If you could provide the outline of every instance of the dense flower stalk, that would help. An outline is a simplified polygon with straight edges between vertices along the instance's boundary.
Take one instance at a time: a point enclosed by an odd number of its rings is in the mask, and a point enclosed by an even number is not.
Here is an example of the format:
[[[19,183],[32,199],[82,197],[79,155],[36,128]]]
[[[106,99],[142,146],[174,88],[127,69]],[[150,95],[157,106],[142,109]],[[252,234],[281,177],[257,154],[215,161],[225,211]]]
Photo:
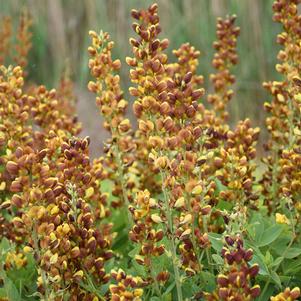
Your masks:
[[[216,74],[211,74],[210,78],[213,84],[214,90],[214,94],[208,94],[208,102],[212,104],[214,110],[223,123],[225,121],[229,118],[226,107],[233,95],[233,91],[229,87],[235,82],[235,78],[230,72],[230,67],[237,64],[238,60],[236,49],[237,38],[240,31],[239,27],[235,26],[235,22],[236,16],[234,15],[225,19],[218,18],[217,23],[217,36],[218,40],[212,45],[216,51],[212,64],[216,70]]]
[[[10,41],[12,34],[12,23],[11,18],[7,17],[4,17],[1,21],[0,41],[0,64],[4,64],[10,52]]]
[[[120,76],[114,73],[119,71],[121,64],[120,60],[113,60],[111,52],[115,42],[110,41],[108,33],[101,32],[99,35],[91,30],[90,35],[92,39],[92,46],[89,47],[88,51],[90,55],[89,66],[92,75],[96,82],[90,81],[88,85],[89,90],[97,94],[96,102],[104,119],[104,127],[110,132],[111,137],[107,144],[106,150],[107,154],[106,163],[111,170],[109,177],[115,182],[114,194],[119,198],[112,205],[116,207],[124,205],[127,212],[130,204],[131,194],[129,192],[135,185],[135,166],[131,166],[134,162],[133,153],[136,147],[131,135],[131,125],[129,119],[125,117],[125,113],[128,103],[123,97],[123,93],[120,86]],[[131,225],[131,218],[128,211],[129,221]]]
[[[16,55],[14,56],[14,60],[16,64],[24,69],[28,64],[28,55],[30,48],[31,50],[32,45],[31,41],[32,35],[30,28],[32,24],[32,19],[30,15],[28,10],[24,10],[21,15],[16,37],[17,38],[16,51]]]
[[[256,264],[249,266],[248,262],[252,259],[253,253],[251,249],[246,250],[244,248],[242,239],[238,236],[234,237],[226,236],[225,239],[226,243],[222,250],[222,257],[224,258],[225,264],[223,273],[217,276],[217,287],[215,292],[211,293],[205,293],[205,299],[209,301],[228,300],[236,300],[241,301],[250,300],[255,300],[260,294],[260,287],[251,283],[258,273],[260,267]]]
[[[284,80],[264,83],[264,87],[266,87],[273,96],[272,103],[265,103],[265,109],[271,114],[266,120],[267,128],[270,134],[270,139],[265,147],[269,152],[264,161],[268,168],[267,172],[264,174],[262,182],[267,204],[270,210],[279,210],[277,208],[283,199],[293,204],[297,210],[296,213],[300,217],[300,203],[298,197],[300,193],[300,166],[301,162],[300,149],[301,142],[300,107],[300,90],[301,84],[300,71],[300,66],[296,62],[300,61],[300,43],[301,39],[300,30],[300,16],[298,12],[298,4],[300,1],[280,1],[275,1],[273,6],[274,14],[274,20],[282,24],[284,31],[277,36],[277,41],[282,47],[278,54],[278,58],[280,63],[276,65],[276,70],[282,75]]]
[[[282,292],[275,296],[270,298],[271,301],[292,301],[297,300],[300,296],[300,289],[297,287],[293,289],[287,288]]]

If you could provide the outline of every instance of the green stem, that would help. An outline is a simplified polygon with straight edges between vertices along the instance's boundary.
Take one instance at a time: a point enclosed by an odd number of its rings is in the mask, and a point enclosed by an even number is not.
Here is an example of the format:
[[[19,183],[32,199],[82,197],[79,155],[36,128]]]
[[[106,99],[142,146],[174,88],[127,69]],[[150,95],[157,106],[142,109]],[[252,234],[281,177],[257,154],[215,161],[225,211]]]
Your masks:
[[[117,166],[118,175],[118,179],[120,183],[122,190],[123,199],[125,204],[128,217],[128,222],[130,227],[134,226],[133,225],[133,222],[132,217],[129,210],[130,203],[128,197],[126,187],[125,178],[123,170],[122,161],[120,151],[117,145],[116,146],[116,154],[115,154]]]
[[[185,193],[185,199],[186,199],[188,204],[189,210],[192,213],[193,217],[193,221],[191,225],[191,229],[192,233],[191,232],[192,243],[195,254],[196,255],[199,267],[201,268],[201,263],[199,259],[199,249],[197,247],[197,243],[195,233],[195,225],[196,215],[191,206],[191,201],[189,196],[188,193]]]
[[[278,157],[278,149],[277,147],[275,151],[274,149],[274,163],[272,167],[272,209],[274,213],[276,209],[276,202],[278,187],[278,180],[277,182],[278,173],[277,169],[279,160]]]
[[[207,247],[206,246],[205,251],[206,255],[210,271],[213,274],[214,273],[212,260],[211,249]],[[206,216],[203,216],[203,222],[204,232],[207,233],[208,233],[208,229],[207,220]]]
[[[271,278],[269,278],[266,283],[260,295],[260,296],[264,296],[264,294],[265,294],[267,290],[271,280],[269,279]]]
[[[90,274],[85,271],[85,274],[88,282],[89,288],[90,291],[97,296],[100,300],[104,301],[105,299],[98,291],[94,284],[93,280],[92,279],[89,275]]]
[[[130,203],[128,198],[126,186],[125,176],[122,159],[121,152],[118,145],[118,140],[117,138],[115,142],[114,149],[113,147],[114,153],[115,163],[117,164],[118,180],[121,186],[123,199],[124,203],[125,204],[128,218],[128,222],[130,229],[133,225],[133,222],[132,217],[129,210]],[[112,137],[118,137],[117,134],[118,134],[116,128],[115,128],[111,126],[111,129]]]
[[[154,271],[152,267],[151,259],[150,257],[150,261],[149,272],[152,278],[153,278],[155,290],[158,296],[158,297],[162,298],[162,296],[160,288],[156,278],[156,274],[155,276]]]
[[[41,266],[40,268],[41,274],[43,286],[45,290],[45,300],[50,300],[49,298],[50,294],[49,293],[49,289],[47,283],[47,277],[45,272]],[[32,236],[34,244],[34,248],[37,253],[39,261],[41,258],[41,253],[39,248],[38,239],[36,231],[33,226],[32,232]]]
[[[173,234],[173,228],[172,213],[169,204],[169,202],[166,190],[164,186],[164,182],[165,178],[164,174],[161,170],[160,175],[161,173],[162,185],[162,189],[164,197],[164,203],[166,215],[167,216],[168,228],[170,231],[170,241],[169,239],[170,245],[170,249],[172,256],[172,261],[175,278],[177,293],[178,301],[183,301],[183,297],[182,293],[181,282],[180,274],[178,266],[177,257],[176,246]]]

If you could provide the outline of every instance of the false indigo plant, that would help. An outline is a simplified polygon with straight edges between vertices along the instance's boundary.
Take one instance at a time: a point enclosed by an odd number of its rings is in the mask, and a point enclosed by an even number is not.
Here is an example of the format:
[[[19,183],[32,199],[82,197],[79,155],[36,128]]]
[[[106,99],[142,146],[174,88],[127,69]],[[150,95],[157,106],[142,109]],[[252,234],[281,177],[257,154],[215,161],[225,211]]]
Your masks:
[[[121,60],[113,58],[114,43],[107,32],[90,31],[91,44],[88,49],[90,75],[88,90],[96,94],[96,103],[110,137],[105,143],[104,155],[93,160],[89,156],[89,137],[79,138],[81,127],[75,114],[75,97],[72,92],[72,82],[67,71],[63,74],[57,89],[27,84],[25,79],[28,53],[31,46],[31,18],[27,12],[22,13],[14,47],[12,24],[10,17],[3,18],[0,34],[0,245],[0,300],[138,301],[143,300],[242,300],[296,300],[300,297],[301,255],[300,224],[301,168],[301,76],[300,72],[301,18],[298,11],[299,0],[276,0],[273,5],[274,21],[281,23],[284,31],[276,37],[280,47],[276,69],[282,80],[266,82],[262,85],[271,93],[272,100],[263,104],[267,112],[266,124],[269,136],[262,159],[265,166],[263,171],[258,166],[257,143],[260,130],[248,119],[239,121],[234,127],[229,125],[228,103],[235,98],[233,68],[238,62],[237,46],[240,30],[233,15],[217,20],[215,52],[212,62],[214,71],[210,76],[211,90],[204,87],[204,78],[198,71],[200,52],[187,42],[168,55],[169,41],[160,37],[161,29],[157,3],[143,10],[132,10],[134,37],[129,40],[133,54],[124,60],[129,67],[130,97],[127,101],[120,84]],[[131,102],[137,125],[132,125],[126,111]],[[5,66],[14,59],[14,65]]]

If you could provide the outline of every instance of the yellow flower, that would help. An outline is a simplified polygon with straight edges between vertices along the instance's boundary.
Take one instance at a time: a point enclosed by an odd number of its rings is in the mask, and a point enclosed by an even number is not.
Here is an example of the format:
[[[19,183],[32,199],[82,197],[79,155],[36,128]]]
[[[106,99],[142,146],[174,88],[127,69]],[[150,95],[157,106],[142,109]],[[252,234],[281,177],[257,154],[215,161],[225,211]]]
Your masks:
[[[92,187],[88,187],[90,188],[86,189],[85,194],[85,198],[90,198],[94,193],[94,188]]]
[[[6,184],[3,180],[3,182],[1,182],[0,187],[0,191],[2,191],[6,188]]]
[[[289,220],[284,214],[276,213],[276,222],[280,224],[290,224],[290,221]]]

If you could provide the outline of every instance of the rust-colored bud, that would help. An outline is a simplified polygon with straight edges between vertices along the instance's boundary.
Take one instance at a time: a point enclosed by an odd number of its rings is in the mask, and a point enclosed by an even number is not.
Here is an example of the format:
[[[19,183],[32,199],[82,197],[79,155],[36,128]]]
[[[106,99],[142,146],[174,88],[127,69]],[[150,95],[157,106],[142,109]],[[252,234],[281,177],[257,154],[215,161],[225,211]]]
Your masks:
[[[187,84],[191,81],[193,73],[192,75],[192,72],[188,72],[187,75],[186,73],[183,79],[186,84]]]
[[[203,207],[202,206],[201,211],[202,215],[208,215],[211,211],[211,206],[209,205],[207,205]]]
[[[168,132],[173,130],[174,128],[174,123],[171,117],[167,116],[169,117],[165,118],[163,123],[164,125],[165,130],[168,131]]]
[[[160,46],[162,50],[164,50],[168,48],[169,44],[169,40],[167,39],[163,39],[161,42]]]
[[[96,239],[93,237],[92,237],[88,240],[88,244],[87,246],[89,250],[91,253],[95,252],[96,246]]]
[[[137,10],[133,9],[132,8],[131,15],[134,19],[135,19],[139,20],[140,16],[140,14]]]
[[[10,187],[10,191],[13,192],[21,192],[23,188],[23,187],[20,181],[17,179],[18,180],[14,180],[11,185]]]
[[[6,165],[6,168],[8,172],[12,175],[16,175],[18,173],[19,167],[17,163],[12,161],[8,161]]]
[[[250,290],[250,293],[253,298],[257,298],[260,294],[261,290],[259,285],[257,285],[253,286]]]
[[[118,59],[116,60],[112,63],[112,68],[115,70],[119,70],[121,66],[121,61]]]
[[[118,128],[121,133],[125,133],[129,131],[131,127],[129,119],[126,119],[122,120],[120,124],[119,123]]]
[[[16,206],[17,208],[21,208],[23,203],[22,199],[20,195],[14,194],[12,197],[11,201],[12,205]]]
[[[166,81],[162,81],[157,85],[157,89],[159,93],[160,93],[166,90],[167,86],[167,85]]]
[[[195,100],[199,99],[200,97],[204,95],[205,91],[204,89],[200,89],[193,91],[191,95],[192,99]]]
[[[78,248],[77,246],[73,248],[70,252],[70,254],[72,258],[76,258],[80,256],[80,251],[79,246]]]
[[[160,41],[157,39],[153,41],[151,45],[151,48],[153,52],[157,50],[160,46]],[[158,69],[155,71],[154,69],[155,72],[158,71]]]
[[[155,237],[155,241],[157,242],[162,240],[164,236],[164,234],[163,230],[160,230],[156,232]]]
[[[163,272],[159,272],[156,278],[157,280],[158,281],[162,283],[164,283],[169,280],[170,275],[168,271],[161,271]]]
[[[163,157],[159,157],[155,160],[154,164],[156,168],[162,169],[162,170],[166,168],[168,163],[168,158],[165,156],[161,156]]]
[[[259,272],[259,266],[258,264],[254,264],[254,265],[250,267],[249,272],[250,277],[252,277],[252,278],[256,276]]]
[[[70,152],[67,148],[64,152],[64,155],[66,159],[71,160],[73,156],[71,152],[71,150]]]
[[[12,201],[8,200],[3,202],[0,204],[0,210],[9,208],[11,206],[11,202]]]
[[[223,165],[223,159],[219,158],[220,157],[215,157],[214,160],[214,166],[217,168],[221,168]]]

